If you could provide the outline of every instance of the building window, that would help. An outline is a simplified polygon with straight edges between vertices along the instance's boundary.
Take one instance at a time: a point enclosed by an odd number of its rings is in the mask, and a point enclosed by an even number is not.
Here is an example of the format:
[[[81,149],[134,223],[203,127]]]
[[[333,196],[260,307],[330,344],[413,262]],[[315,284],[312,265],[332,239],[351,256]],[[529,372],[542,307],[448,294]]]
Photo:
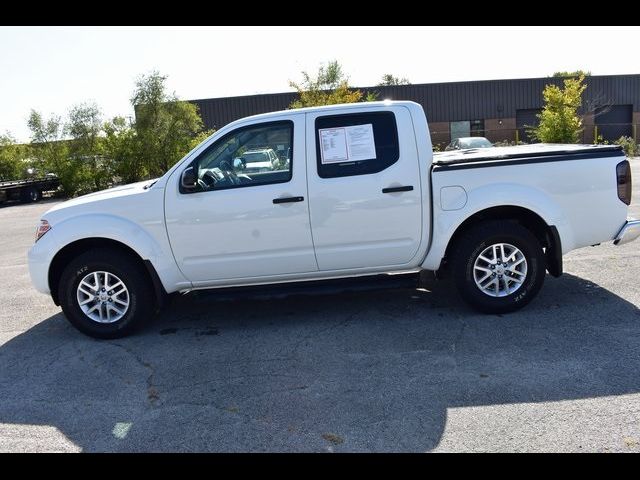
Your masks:
[[[454,122],[450,122],[451,141],[453,142],[459,138],[468,137],[470,136],[470,121],[456,121]]]
[[[450,122],[451,142],[459,138],[477,136],[484,136],[484,120],[472,120],[470,121],[460,121]]]
[[[470,136],[485,136],[484,125],[484,120],[474,120],[470,121]]]

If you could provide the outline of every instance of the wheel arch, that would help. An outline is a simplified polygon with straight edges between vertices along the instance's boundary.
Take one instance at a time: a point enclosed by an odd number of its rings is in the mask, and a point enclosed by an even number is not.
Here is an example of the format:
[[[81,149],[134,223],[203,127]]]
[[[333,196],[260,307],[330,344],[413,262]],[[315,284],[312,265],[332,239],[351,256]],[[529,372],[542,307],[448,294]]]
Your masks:
[[[123,252],[142,267],[153,287],[156,303],[156,307],[160,307],[163,303],[167,293],[162,284],[155,268],[151,262],[142,258],[137,252],[127,245],[117,240],[100,237],[93,237],[76,240],[66,245],[57,252],[51,261],[48,273],[48,282],[52,299],[56,305],[60,305],[60,301],[58,297],[58,289],[61,276],[65,267],[71,259],[85,252],[95,248],[112,248]]]
[[[476,212],[464,220],[456,229],[450,239],[445,250],[443,260],[446,264],[447,259],[462,234],[470,228],[487,220],[506,220],[515,221],[531,231],[536,237],[545,250],[545,257],[547,269],[552,276],[559,277],[563,272],[561,239],[558,230],[554,225],[550,225],[537,213],[525,207],[512,205],[490,207]]]

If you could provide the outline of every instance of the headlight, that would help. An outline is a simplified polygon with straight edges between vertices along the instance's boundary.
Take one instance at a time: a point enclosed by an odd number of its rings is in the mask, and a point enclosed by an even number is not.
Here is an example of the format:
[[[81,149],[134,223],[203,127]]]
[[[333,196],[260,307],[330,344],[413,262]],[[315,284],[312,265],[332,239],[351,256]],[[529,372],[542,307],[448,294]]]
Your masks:
[[[37,226],[36,231],[35,240],[36,242],[45,234],[52,228],[47,220],[40,220],[40,224]]]

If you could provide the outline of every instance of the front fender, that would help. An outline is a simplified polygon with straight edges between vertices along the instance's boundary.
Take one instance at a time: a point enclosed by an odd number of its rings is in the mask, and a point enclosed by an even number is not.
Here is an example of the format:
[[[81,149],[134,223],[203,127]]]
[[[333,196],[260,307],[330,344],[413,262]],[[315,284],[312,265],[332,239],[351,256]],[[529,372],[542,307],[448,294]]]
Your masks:
[[[110,214],[97,214],[96,213],[75,216],[55,223],[50,231],[41,238],[32,248],[29,253],[29,261],[35,265],[46,265],[47,273],[53,259],[58,252],[71,243],[81,240],[95,238],[102,238],[117,241],[132,249],[144,260],[149,260],[156,271],[164,288],[168,292],[191,287],[191,283],[187,281],[178,269],[168,243],[162,222],[153,222],[145,228],[138,224],[125,218]],[[42,281],[37,281],[34,277],[34,282],[41,285]],[[39,286],[37,290],[44,291]]]
[[[573,235],[569,222],[559,206],[550,195],[543,191],[534,187],[519,184],[507,183],[497,183],[472,189],[466,192],[468,198],[464,207],[458,210],[442,210],[439,191],[434,190],[434,217],[432,246],[421,267],[428,270],[438,270],[450,241],[457,229],[470,217],[482,211],[490,208],[507,206],[520,207],[531,211],[543,219],[547,225],[555,225],[558,230],[560,236],[563,252],[571,250],[574,244]]]

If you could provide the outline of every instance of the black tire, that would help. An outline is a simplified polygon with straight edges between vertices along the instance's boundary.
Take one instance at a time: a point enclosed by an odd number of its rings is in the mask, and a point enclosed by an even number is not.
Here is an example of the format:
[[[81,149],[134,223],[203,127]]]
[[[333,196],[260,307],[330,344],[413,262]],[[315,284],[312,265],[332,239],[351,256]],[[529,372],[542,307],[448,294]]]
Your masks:
[[[22,192],[21,198],[22,202],[27,203],[34,203],[40,201],[42,198],[42,191],[37,188],[33,187]]]
[[[508,221],[488,221],[472,227],[460,237],[453,248],[451,261],[453,279],[462,298],[475,309],[484,313],[498,314],[512,312],[525,306],[534,298],[542,286],[545,278],[545,259],[541,244],[531,231],[516,222]],[[520,287],[512,293],[502,297],[495,297],[483,292],[476,284],[473,274],[475,261],[486,248],[498,243],[506,243],[512,245],[520,250],[526,259],[527,271],[525,279]]]
[[[116,249],[104,248],[96,248],[83,253],[69,262],[62,274],[59,284],[58,296],[63,311],[68,320],[80,331],[94,338],[107,339],[120,338],[128,335],[143,325],[146,320],[152,317],[155,307],[155,299],[150,281],[147,274],[138,260],[123,252]],[[117,276],[126,286],[129,296],[129,306],[123,317],[112,323],[99,323],[88,316],[83,312],[78,302],[77,291],[78,286],[83,278],[91,272],[104,271]]]

